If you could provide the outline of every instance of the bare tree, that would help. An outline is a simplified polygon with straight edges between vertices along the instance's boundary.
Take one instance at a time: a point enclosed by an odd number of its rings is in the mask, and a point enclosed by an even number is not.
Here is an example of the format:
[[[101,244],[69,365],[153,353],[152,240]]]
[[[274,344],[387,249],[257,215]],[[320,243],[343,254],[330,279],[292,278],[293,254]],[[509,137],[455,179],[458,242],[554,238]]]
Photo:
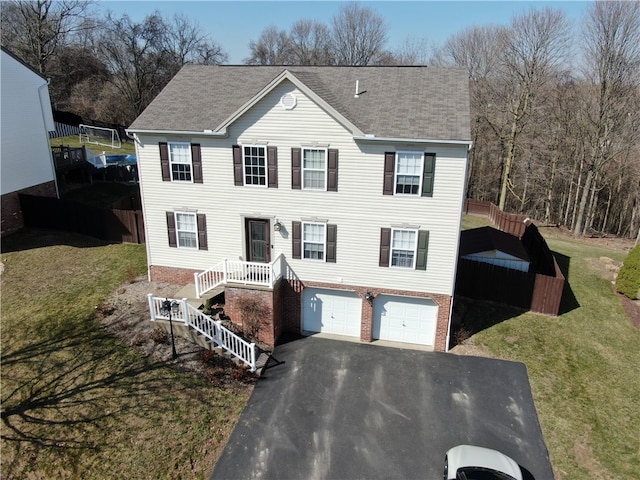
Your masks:
[[[287,65],[292,63],[292,48],[290,39],[286,31],[278,29],[278,27],[271,25],[264,29],[257,41],[251,41],[249,47],[251,51],[251,56],[243,61],[247,64],[254,65]]]
[[[370,8],[361,6],[357,3],[353,2],[342,7],[332,20],[332,27],[333,47],[336,64],[341,65],[363,66],[371,64],[375,59],[376,55],[383,53],[383,49],[386,41],[386,26],[383,17]]]
[[[177,66],[181,66],[189,63],[202,64],[219,64],[227,61],[228,57],[220,45],[208,38],[197,23],[190,20],[185,15],[175,14],[166,32],[165,45],[166,50],[174,55],[174,61]]]
[[[434,48],[433,44],[425,37],[408,36],[398,49],[393,52],[397,65],[428,65]]]
[[[585,140],[589,145],[585,179],[573,233],[578,236],[583,234],[591,222],[585,216],[590,216],[589,199],[597,189],[597,180],[607,165],[617,156],[626,150],[630,145],[638,142],[638,127],[640,76],[640,3],[636,1],[628,2],[595,2],[588,11],[583,29],[584,74],[592,92],[584,97],[585,102],[582,109],[585,120]]]
[[[49,76],[52,68],[51,61],[62,47],[68,44],[71,36],[85,29],[87,25],[83,21],[92,2],[88,1],[66,0],[39,0],[35,1],[15,1],[3,2],[0,9],[2,26],[1,33],[2,44],[45,76]]]
[[[289,37],[291,53],[291,59],[294,64],[303,65],[330,65],[334,62],[331,50],[331,37],[329,29],[326,25],[315,20],[298,20],[292,27]]]

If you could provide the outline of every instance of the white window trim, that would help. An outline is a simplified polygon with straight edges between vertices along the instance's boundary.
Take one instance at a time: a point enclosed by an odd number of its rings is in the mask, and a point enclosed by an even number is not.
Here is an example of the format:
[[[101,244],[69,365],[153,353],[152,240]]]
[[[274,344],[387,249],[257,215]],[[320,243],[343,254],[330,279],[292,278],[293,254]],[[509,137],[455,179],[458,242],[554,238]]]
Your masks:
[[[174,217],[176,232],[176,244],[177,248],[191,250],[199,250],[199,244],[198,223],[197,214],[193,212],[187,211],[174,211]],[[192,216],[194,220],[195,232],[187,230],[179,230],[178,214]],[[195,247],[180,245],[180,237],[179,232],[184,231],[190,233],[195,233]]]
[[[322,147],[318,147],[302,146],[301,149],[301,186],[303,190],[318,191],[327,191],[328,177],[328,148]],[[318,169],[308,169],[304,167],[304,154],[306,150],[312,150],[323,151],[325,160],[324,177],[324,188],[319,188],[305,187],[305,171],[321,171]]]
[[[243,178],[243,185],[249,187],[264,188],[268,188],[269,182],[269,171],[268,160],[267,145],[257,144],[247,144],[245,145],[240,145],[242,154]],[[265,183],[265,185],[246,184],[247,179],[245,159],[245,148],[263,148],[264,152]]]
[[[392,228],[390,243],[389,258],[389,268],[396,268],[406,270],[415,270],[416,267],[417,255],[418,237],[419,233],[418,229],[408,228]],[[403,266],[393,265],[393,254],[394,250],[408,251],[403,249],[394,249],[393,245],[394,235],[398,231],[414,232],[413,258],[412,267],[407,267]]]
[[[322,222],[312,221],[302,221],[301,230],[301,259],[308,261],[322,263],[326,262],[327,252],[327,224]],[[305,225],[315,225],[322,226],[323,230],[323,260],[318,259],[308,258],[305,257]],[[317,244],[317,242],[306,242],[309,243]]]
[[[194,176],[193,161],[191,149],[191,144],[188,142],[168,142],[168,150],[169,164],[170,178],[172,182],[183,183],[194,183]],[[187,165],[183,162],[174,162],[172,158],[172,145],[186,145],[189,153],[190,179],[191,180],[178,180],[174,179],[173,168],[172,168],[174,164],[179,165]]]
[[[394,169],[394,174],[393,195],[399,196],[403,196],[412,197],[421,196],[422,192],[422,188],[424,167],[424,152],[408,151],[397,151],[396,154]],[[398,170],[399,166],[399,156],[402,154],[420,155],[420,173],[418,174],[419,180],[418,192],[416,194],[410,193],[397,193]]]

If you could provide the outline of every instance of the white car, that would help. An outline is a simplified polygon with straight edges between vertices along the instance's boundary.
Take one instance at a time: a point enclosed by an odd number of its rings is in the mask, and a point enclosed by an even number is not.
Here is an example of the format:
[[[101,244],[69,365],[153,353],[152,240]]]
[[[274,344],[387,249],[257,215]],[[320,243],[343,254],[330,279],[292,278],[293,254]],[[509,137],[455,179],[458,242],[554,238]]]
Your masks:
[[[517,462],[500,452],[490,449],[482,447],[467,445],[460,445],[449,449],[445,456],[444,473],[444,480],[523,480],[522,472]]]

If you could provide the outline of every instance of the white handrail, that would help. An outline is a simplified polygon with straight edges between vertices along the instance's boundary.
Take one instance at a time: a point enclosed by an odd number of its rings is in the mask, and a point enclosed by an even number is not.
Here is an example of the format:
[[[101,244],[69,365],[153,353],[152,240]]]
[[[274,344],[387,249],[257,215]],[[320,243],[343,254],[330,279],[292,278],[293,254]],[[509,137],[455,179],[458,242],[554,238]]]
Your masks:
[[[180,306],[177,312],[171,314],[171,320],[179,321],[194,329],[211,341],[217,346],[222,348],[241,361],[250,367],[252,372],[256,370],[256,348],[255,343],[251,343],[245,340],[223,326],[220,321],[217,321],[187,303],[187,299],[178,300],[172,299],[168,299],[170,302],[177,302]],[[154,321],[158,319],[169,320],[169,316],[162,314],[161,306],[166,299],[161,297],[155,297],[149,293],[148,298],[150,308],[151,320]]]
[[[232,261],[225,259],[213,267],[200,273],[194,273],[194,279],[197,299],[218,286],[232,282],[247,285],[265,286],[273,288],[277,280],[282,276],[284,260],[284,256],[281,254],[270,263],[249,262],[241,261]]]

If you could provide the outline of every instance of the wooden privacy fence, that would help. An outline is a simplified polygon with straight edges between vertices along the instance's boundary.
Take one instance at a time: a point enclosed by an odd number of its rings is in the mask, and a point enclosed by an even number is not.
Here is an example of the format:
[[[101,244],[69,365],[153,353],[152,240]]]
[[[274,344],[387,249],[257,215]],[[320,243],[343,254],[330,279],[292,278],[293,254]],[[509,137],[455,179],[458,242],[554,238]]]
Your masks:
[[[558,315],[566,280],[544,238],[533,223],[526,222],[527,218],[522,215],[504,213],[496,206],[490,202],[467,199],[465,203],[465,213],[487,215],[498,229],[519,237],[531,261],[529,272],[523,272],[485,263],[459,258],[456,279],[455,294],[472,298],[498,302],[544,314]]]
[[[67,200],[20,194],[20,200],[25,226],[30,227],[52,229],[78,233],[109,241],[145,244],[145,234],[142,210],[103,209]]]
[[[494,225],[500,230],[522,238],[526,226],[525,221],[527,217],[523,215],[506,213],[501,210],[494,204],[488,201],[484,201],[471,199],[465,199],[465,213],[484,215],[489,217]]]

